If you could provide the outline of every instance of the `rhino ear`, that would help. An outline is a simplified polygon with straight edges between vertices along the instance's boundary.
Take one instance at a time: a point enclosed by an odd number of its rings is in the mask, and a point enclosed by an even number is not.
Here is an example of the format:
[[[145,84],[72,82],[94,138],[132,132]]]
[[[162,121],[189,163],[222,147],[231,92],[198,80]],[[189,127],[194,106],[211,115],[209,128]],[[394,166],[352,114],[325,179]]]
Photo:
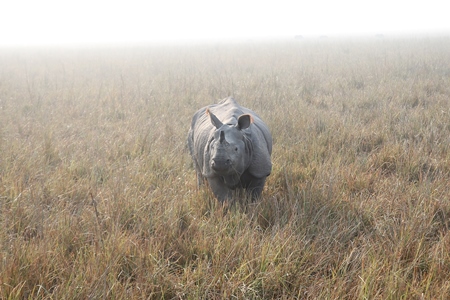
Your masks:
[[[249,114],[244,114],[240,116],[239,115],[237,127],[241,130],[248,128],[253,122],[253,117]]]
[[[223,124],[209,109],[208,107],[205,112],[208,116],[209,115],[211,122],[218,130]]]

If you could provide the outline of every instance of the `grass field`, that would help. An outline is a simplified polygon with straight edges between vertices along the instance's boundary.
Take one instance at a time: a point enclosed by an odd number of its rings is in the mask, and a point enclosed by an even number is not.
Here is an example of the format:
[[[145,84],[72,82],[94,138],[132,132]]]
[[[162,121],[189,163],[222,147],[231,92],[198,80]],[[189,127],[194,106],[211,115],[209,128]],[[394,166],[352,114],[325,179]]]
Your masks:
[[[0,299],[355,299],[446,299],[450,292],[450,37],[420,37],[349,40],[313,40],[135,47],[0,49]],[[198,189],[186,142],[191,117],[197,109],[231,95],[264,118],[274,136],[273,167],[260,202],[221,207],[206,187]]]

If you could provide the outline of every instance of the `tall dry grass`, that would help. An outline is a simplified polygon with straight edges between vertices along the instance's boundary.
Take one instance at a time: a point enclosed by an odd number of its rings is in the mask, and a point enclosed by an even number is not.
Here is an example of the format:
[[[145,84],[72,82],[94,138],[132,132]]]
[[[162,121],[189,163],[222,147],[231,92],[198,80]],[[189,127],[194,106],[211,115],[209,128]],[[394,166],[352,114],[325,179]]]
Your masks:
[[[138,47],[47,49],[0,49],[0,299],[142,299],[270,299],[445,299],[450,293],[450,184],[450,41],[449,37],[369,40],[257,42],[237,44],[181,45]],[[268,124],[274,137],[273,169],[260,202],[222,208],[205,187],[197,191],[195,175],[185,142],[192,114],[199,108],[230,95],[257,112]]]

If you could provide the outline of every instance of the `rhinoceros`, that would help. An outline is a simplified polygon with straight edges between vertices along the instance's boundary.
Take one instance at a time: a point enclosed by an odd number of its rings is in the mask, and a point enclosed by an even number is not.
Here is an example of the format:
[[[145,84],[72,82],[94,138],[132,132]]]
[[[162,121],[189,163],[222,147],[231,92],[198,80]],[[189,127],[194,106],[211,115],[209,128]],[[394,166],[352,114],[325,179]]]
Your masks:
[[[188,145],[197,175],[197,182],[199,187],[206,179],[216,198],[222,202],[233,198],[233,190],[244,189],[254,200],[260,197],[267,177],[271,174],[272,166],[271,160],[272,146],[272,136],[267,126],[256,113],[249,109],[241,106],[232,97],[228,97],[218,103],[199,109],[193,116],[188,136]]]

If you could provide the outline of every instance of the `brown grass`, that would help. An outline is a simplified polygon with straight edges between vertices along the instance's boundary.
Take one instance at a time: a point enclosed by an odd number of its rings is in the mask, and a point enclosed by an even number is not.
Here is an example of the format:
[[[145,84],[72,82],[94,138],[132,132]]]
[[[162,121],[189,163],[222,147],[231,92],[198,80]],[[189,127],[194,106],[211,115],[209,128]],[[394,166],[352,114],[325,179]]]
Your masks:
[[[450,150],[450,41],[449,37],[367,40],[267,42],[250,42],[242,44],[186,45],[88,49],[0,49],[0,299],[125,299],[445,299],[450,293]],[[262,115],[274,135],[273,167],[260,203],[221,207],[206,188],[197,189],[194,169],[186,149],[186,137],[192,114],[199,108],[230,95]]]

